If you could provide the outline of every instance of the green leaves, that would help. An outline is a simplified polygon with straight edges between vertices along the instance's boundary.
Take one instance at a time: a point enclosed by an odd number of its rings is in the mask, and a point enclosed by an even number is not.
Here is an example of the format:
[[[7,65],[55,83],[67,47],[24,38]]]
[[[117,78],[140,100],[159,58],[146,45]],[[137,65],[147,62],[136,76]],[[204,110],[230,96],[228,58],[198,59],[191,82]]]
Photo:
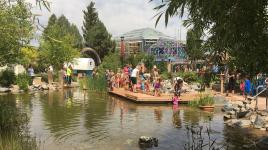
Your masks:
[[[14,64],[18,62],[19,60],[19,52],[20,48],[29,43],[31,38],[32,38],[33,32],[33,26],[31,21],[32,19],[32,15],[30,11],[30,7],[28,3],[26,3],[23,1],[17,1],[15,2],[11,5],[9,2],[5,1],[1,1],[0,8],[0,66],[2,66],[8,64]]]
[[[177,16],[180,11],[180,17],[183,17],[187,11],[188,18],[183,24],[188,27],[191,26],[201,31],[208,31],[209,35],[204,42],[204,45],[209,46],[208,50],[211,54],[219,56],[223,54],[227,55],[231,58],[235,58],[232,62],[237,68],[244,72],[254,74],[258,72],[267,72],[268,68],[268,43],[268,36],[267,32],[268,26],[268,1],[250,0],[251,1],[239,0],[235,1],[231,0],[224,1],[218,0],[211,1],[197,0],[167,0],[162,2],[157,1],[159,5],[154,9],[160,12],[157,15],[156,25],[164,14],[166,26],[169,18],[173,16]],[[230,60],[224,63],[231,63]]]

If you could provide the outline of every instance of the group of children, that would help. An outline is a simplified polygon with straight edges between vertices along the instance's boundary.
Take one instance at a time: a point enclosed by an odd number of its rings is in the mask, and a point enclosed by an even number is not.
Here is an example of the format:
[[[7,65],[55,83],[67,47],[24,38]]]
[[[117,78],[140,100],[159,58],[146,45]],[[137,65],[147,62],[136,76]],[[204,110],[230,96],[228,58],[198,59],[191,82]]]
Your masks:
[[[130,91],[134,92],[138,92],[151,95],[157,96],[161,96],[161,86],[162,88],[161,80],[160,76],[156,76],[152,73],[147,73],[144,64],[140,64],[138,65],[133,69],[131,64],[127,64],[124,68],[118,68],[117,72],[115,72],[111,70],[106,70],[106,75],[107,84],[109,88],[109,90],[113,90],[115,88],[123,88]],[[158,69],[154,65],[154,70]]]
[[[106,74],[105,74],[109,90],[114,90],[114,88],[124,88],[125,90],[129,90],[129,91],[142,93],[155,96],[161,96],[162,80],[158,72],[157,66],[153,66],[152,72],[148,72],[145,67],[143,63],[138,65],[133,69],[131,64],[127,64],[125,67],[117,69],[117,73],[111,70],[106,70]],[[174,85],[174,95],[171,99],[174,105],[178,105],[180,98],[181,89],[183,85],[183,80],[181,79],[177,79]]]

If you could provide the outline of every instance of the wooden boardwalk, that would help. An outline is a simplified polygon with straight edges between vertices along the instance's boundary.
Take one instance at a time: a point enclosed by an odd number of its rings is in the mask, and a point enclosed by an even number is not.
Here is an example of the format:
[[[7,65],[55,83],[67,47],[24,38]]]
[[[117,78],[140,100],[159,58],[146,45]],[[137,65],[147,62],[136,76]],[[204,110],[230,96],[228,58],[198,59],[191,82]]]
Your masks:
[[[151,104],[158,103],[171,103],[171,99],[173,95],[171,93],[170,95],[162,94],[161,97],[158,97],[141,93],[136,93],[122,89],[114,89],[113,91],[109,91],[110,94],[118,96],[134,102],[139,103],[153,103]],[[198,97],[198,93],[183,93],[181,97],[182,100],[178,102],[183,103],[187,103],[192,100],[193,100]]]

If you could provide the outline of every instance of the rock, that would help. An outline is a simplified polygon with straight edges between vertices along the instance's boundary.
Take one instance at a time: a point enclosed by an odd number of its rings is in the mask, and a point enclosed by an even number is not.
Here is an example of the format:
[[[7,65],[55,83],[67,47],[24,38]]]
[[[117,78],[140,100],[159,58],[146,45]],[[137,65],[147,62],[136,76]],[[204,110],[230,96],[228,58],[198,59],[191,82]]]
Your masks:
[[[242,112],[246,112],[247,110],[243,107],[239,110]]]
[[[228,125],[226,126],[235,127],[235,125],[240,121],[237,119],[232,119],[228,120],[227,122],[224,122]]]
[[[266,137],[264,137],[259,140],[256,144],[257,149],[263,150],[267,149],[268,145],[268,136]]]
[[[264,118],[265,122],[268,122],[268,116]]]
[[[251,123],[254,123],[256,119],[257,116],[255,115],[251,115],[250,118]]]
[[[49,87],[45,84],[44,83],[41,87],[42,90],[49,90]]]
[[[236,112],[232,110],[233,111],[228,111],[227,114],[230,115],[235,115],[236,113]]]
[[[223,112],[232,111],[233,109],[233,105],[231,103],[227,103],[223,106],[222,110]]]
[[[268,113],[264,111],[258,111],[257,114],[261,116],[268,116]]]
[[[12,85],[10,89],[12,93],[19,93],[20,91],[20,89],[18,85]]]
[[[261,131],[266,131],[266,128],[260,128]]]
[[[263,118],[264,117],[262,117],[259,115],[258,114],[254,122],[254,128],[260,129],[261,128],[265,126],[265,122]]]
[[[242,112],[237,112],[237,118],[243,118],[251,111],[240,111]]]
[[[144,149],[145,148],[152,148],[153,146],[157,147],[158,145],[158,139],[153,137],[141,136],[139,139],[139,143],[138,141],[140,148]]]
[[[231,115],[227,114],[226,114],[223,116],[224,120],[232,119]]]
[[[8,88],[0,87],[0,93],[5,93],[10,91],[10,89]]]
[[[251,111],[250,111],[243,117],[248,118],[254,113]]]
[[[235,125],[242,128],[250,127],[251,125],[251,121],[249,120],[240,120],[233,125]]]

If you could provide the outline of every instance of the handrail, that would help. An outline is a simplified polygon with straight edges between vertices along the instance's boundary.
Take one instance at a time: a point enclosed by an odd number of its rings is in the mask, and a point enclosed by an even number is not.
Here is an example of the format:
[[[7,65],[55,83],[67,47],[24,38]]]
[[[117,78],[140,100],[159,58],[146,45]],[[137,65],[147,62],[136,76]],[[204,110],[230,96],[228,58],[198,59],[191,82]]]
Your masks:
[[[268,90],[268,87],[263,85],[261,85],[257,87],[256,94],[253,98],[253,99],[257,99],[256,100],[255,110],[258,110],[258,96]],[[267,107],[268,109],[268,94],[266,94],[266,110],[268,110]],[[258,92],[260,88],[265,88],[260,92]]]

